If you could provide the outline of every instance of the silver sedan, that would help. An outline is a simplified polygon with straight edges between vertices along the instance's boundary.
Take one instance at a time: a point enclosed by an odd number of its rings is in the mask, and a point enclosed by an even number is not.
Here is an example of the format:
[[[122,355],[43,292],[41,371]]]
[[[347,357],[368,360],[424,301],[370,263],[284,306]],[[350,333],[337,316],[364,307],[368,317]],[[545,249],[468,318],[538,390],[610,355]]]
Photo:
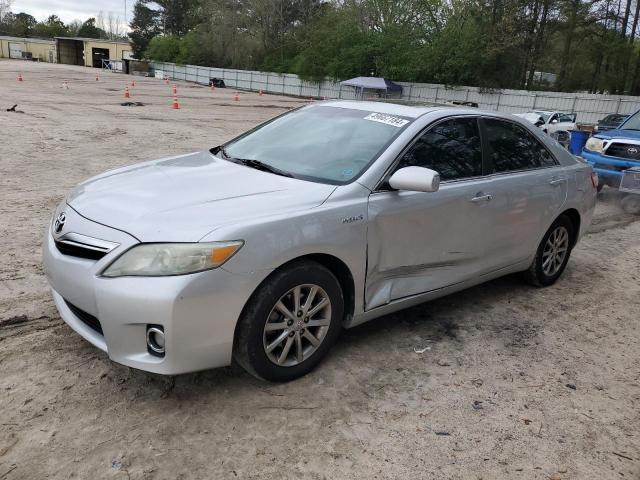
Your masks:
[[[272,381],[287,381],[309,372],[323,358],[342,329],[509,273],[522,272],[536,286],[552,285],[564,271],[572,249],[590,224],[596,200],[597,177],[589,165],[574,157],[528,122],[509,115],[454,108],[419,108],[372,102],[324,102],[290,111],[212,150],[144,163],[104,173],[77,186],[56,209],[44,241],[44,265],[57,308],[68,325],[116,362],[155,373],[174,374],[229,365],[233,359],[254,375]]]

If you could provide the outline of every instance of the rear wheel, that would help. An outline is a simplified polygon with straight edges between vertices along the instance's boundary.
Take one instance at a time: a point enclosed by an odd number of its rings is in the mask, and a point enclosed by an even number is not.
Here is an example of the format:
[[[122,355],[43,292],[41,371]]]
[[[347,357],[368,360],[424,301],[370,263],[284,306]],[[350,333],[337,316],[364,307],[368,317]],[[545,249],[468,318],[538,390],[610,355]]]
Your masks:
[[[534,285],[542,287],[551,285],[556,282],[563,272],[568,262],[570,256],[574,231],[574,226],[570,219],[565,215],[561,215],[553,224],[545,234],[539,245],[531,265],[525,273],[527,280]]]
[[[288,381],[306,374],[316,366],[327,352],[341,330],[344,305],[343,296],[338,279],[325,267],[313,261],[300,261],[277,272],[258,288],[247,304],[240,319],[234,347],[234,359],[253,376],[272,381]]]

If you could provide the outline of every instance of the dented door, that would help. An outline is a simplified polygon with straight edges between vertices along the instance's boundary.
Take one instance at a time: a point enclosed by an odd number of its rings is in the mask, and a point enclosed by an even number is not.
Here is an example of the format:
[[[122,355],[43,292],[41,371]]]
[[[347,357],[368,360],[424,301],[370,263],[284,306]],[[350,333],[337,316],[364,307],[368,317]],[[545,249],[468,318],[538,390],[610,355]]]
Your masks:
[[[437,289],[460,282],[491,270],[492,266],[486,261],[487,242],[491,240],[492,223],[490,180],[482,178],[441,184],[439,191],[431,193],[398,191],[373,192],[369,197],[368,257],[365,304],[367,310],[401,298]]]

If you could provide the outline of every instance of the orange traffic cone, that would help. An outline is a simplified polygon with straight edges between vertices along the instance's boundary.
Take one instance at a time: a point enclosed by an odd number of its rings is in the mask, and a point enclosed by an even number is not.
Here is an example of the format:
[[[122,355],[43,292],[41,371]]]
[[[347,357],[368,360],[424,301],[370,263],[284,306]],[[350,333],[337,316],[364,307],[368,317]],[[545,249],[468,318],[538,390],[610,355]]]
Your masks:
[[[173,98],[172,109],[180,109],[180,105],[179,105],[177,97],[174,96]]]
[[[261,88],[259,91],[259,96],[263,96],[263,91]]]
[[[172,90],[173,95],[177,95],[177,86],[178,85],[174,84]]]
[[[23,80],[23,78],[20,72],[17,77],[17,81],[22,82]]]
[[[124,98],[130,98],[130,94],[128,86],[125,87]]]
[[[239,101],[239,93],[237,92],[235,92],[233,99],[235,101]]]

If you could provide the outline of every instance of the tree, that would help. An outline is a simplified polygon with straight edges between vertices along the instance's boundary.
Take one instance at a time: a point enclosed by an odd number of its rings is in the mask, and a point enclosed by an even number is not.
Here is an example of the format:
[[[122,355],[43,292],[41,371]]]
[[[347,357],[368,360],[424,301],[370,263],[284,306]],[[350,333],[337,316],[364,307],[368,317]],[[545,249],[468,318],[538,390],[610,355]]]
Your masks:
[[[0,25],[2,24],[5,16],[6,15],[11,11],[12,0],[0,0]]]
[[[156,36],[149,41],[149,45],[145,52],[145,55],[158,61],[167,62],[176,62],[180,53],[180,44],[181,42],[179,38],[174,36]]]
[[[78,36],[79,32],[82,27],[83,23],[82,21],[75,19],[77,20],[73,20],[67,24],[67,28],[69,36]]]
[[[4,14],[0,30],[4,31],[6,34],[15,36],[24,37],[32,35],[34,27],[37,25],[37,20],[32,16],[26,13],[22,12],[15,14],[8,12]]]
[[[59,17],[55,15],[51,15],[43,22],[38,23],[33,29],[33,33],[35,36],[47,38],[53,38],[57,36],[65,36],[69,35],[69,31],[66,25],[61,21]]]
[[[159,22],[159,12],[148,7],[144,0],[137,0],[134,6],[134,15],[132,20],[129,25],[131,30],[128,35],[131,40],[134,57],[140,59],[144,58],[144,54],[152,38],[160,33]]]
[[[78,37],[93,38],[106,38],[106,32],[96,26],[96,18],[92,17],[84,22],[78,32]]]

